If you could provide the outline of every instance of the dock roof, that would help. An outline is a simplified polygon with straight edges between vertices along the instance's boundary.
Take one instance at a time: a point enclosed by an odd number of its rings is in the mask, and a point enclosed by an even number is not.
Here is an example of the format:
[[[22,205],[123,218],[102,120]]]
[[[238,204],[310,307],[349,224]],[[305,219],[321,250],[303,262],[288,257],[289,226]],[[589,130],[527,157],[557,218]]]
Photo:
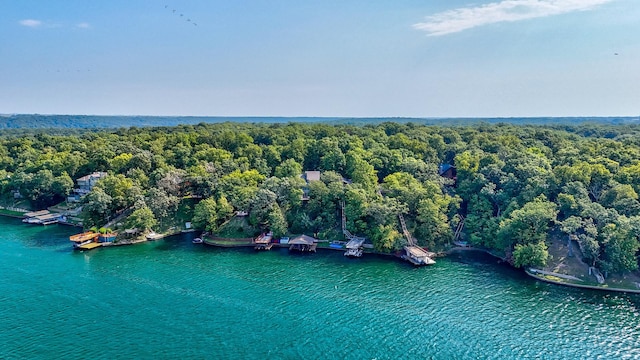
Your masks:
[[[364,238],[353,238],[346,244],[346,248],[349,249],[356,249],[360,248],[363,244],[365,240]]]
[[[316,240],[315,238],[305,235],[301,235],[291,240],[290,239],[288,243],[292,245],[312,245]]]
[[[50,213],[50,211],[48,210],[39,210],[41,211],[28,212],[23,215],[26,217],[33,217],[45,215]]]
[[[99,235],[98,233],[90,232],[84,232],[86,233],[82,233],[70,236],[70,241],[77,242],[83,242],[88,240],[93,239]]]

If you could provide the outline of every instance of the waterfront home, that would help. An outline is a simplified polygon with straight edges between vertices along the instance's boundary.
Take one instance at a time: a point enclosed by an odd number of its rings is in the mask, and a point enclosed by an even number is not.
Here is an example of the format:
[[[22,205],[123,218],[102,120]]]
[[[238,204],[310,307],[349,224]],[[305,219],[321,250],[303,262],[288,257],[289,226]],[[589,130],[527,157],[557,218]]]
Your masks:
[[[304,201],[308,201],[309,199],[309,194],[310,190],[308,186],[309,183],[313,181],[320,181],[321,172],[319,171],[305,171],[300,177],[306,181],[306,185],[304,186],[302,190],[303,190],[302,200]]]
[[[83,176],[77,179],[76,180],[77,187],[73,189],[73,193],[67,197],[67,202],[77,202],[82,197],[89,193],[98,181],[108,175],[106,172],[94,172],[94,173]]]
[[[455,181],[457,177],[457,171],[455,166],[448,164],[440,164],[439,167],[439,175],[441,176]]]

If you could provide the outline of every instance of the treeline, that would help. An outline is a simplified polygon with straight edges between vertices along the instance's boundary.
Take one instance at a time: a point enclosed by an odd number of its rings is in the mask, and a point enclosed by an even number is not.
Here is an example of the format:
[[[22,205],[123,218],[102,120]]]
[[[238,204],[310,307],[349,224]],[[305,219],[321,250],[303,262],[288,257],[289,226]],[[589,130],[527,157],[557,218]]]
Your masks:
[[[221,123],[225,122],[270,124],[275,123],[320,123],[336,125],[377,125],[386,122],[412,123],[426,125],[466,126],[470,125],[487,124],[546,125],[559,125],[573,126],[578,124],[615,125],[627,125],[640,124],[640,117],[539,117],[517,118],[356,118],[334,117],[222,117],[200,116],[150,116],[56,115],[28,114],[16,114],[4,115],[0,114],[0,129],[5,131],[9,130],[21,135],[31,129],[45,129],[50,132],[59,129],[92,129],[192,125],[203,123]]]
[[[379,251],[392,252],[406,244],[398,224],[398,213],[404,213],[410,230],[421,245],[437,250],[451,244],[457,224],[464,218],[463,238],[472,243],[505,252],[516,266],[543,265],[548,259],[547,244],[551,236],[562,242],[571,235],[580,243],[587,261],[605,271],[622,272],[637,269],[640,232],[640,139],[638,126],[517,126],[504,124],[449,127],[389,122],[376,125],[276,124],[231,123],[187,125],[168,128],[132,128],[64,136],[40,134],[0,138],[0,191],[9,202],[17,191],[37,209],[61,201],[73,190],[73,179],[98,171],[109,172],[84,199],[83,215],[85,226],[102,225],[107,217],[126,211],[131,212],[128,224],[149,229],[174,217],[184,199],[202,199],[192,208],[194,225],[213,232],[237,211],[245,211],[256,232],[271,230],[277,235],[305,233],[328,239],[341,239],[341,207],[344,203],[348,231],[368,238]],[[457,180],[443,178],[439,173],[439,164],[456,165]],[[305,182],[300,176],[304,170],[321,170],[320,181]]]

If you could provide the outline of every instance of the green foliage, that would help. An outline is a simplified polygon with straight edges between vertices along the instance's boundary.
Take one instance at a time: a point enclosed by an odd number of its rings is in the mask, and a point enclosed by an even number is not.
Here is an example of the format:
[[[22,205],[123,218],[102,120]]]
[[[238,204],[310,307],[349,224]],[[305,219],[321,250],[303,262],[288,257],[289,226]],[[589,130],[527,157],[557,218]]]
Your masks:
[[[513,253],[514,266],[519,267],[527,266],[538,267],[543,267],[546,265],[549,254],[548,253],[546,244],[542,241],[536,243],[520,244],[516,244]]]
[[[86,226],[92,226],[104,224],[106,221],[108,216],[111,215],[113,207],[113,200],[111,196],[107,194],[100,187],[95,187],[92,191],[83,198],[83,224]]]
[[[217,229],[218,213],[218,206],[214,198],[208,198],[201,201],[195,206],[194,211],[194,215],[192,221],[193,227],[200,229],[204,229],[211,232],[215,231]]]
[[[523,126],[478,124],[466,126],[428,126],[379,120],[364,126],[317,124],[226,123],[185,125],[173,128],[127,128],[71,133],[5,133],[0,138],[0,195],[5,203],[22,202],[39,209],[58,203],[73,191],[75,178],[97,171],[109,173],[82,200],[84,226],[101,226],[116,215],[133,211],[142,226],[147,218],[160,222],[161,229],[192,217],[195,226],[214,231],[238,211],[249,211],[249,219],[257,228],[248,232],[270,229],[279,234],[288,231],[338,237],[341,232],[340,207],[345,202],[346,227],[351,233],[368,238],[379,251],[392,251],[403,246],[397,214],[403,213],[409,230],[423,246],[439,248],[450,242],[461,215],[466,219],[460,236],[473,244],[516,253],[520,265],[540,263],[543,244],[555,225],[568,235],[576,236],[583,248],[585,260],[609,272],[629,271],[637,266],[637,218],[640,213],[640,125]],[[322,170],[321,180],[306,184],[299,176],[303,169]],[[456,165],[457,180],[441,178],[438,173],[439,164]],[[302,190],[308,191],[309,199],[302,201]],[[26,119],[47,119],[33,115]],[[20,120],[9,116],[8,122]]]
[[[292,177],[299,177],[302,173],[302,165],[293,159],[287,159],[275,168],[274,175],[279,178]]]
[[[548,201],[543,197],[539,197],[533,201],[525,204],[522,208],[515,210],[506,218],[500,222],[500,229],[498,234],[502,247],[508,247],[514,244],[531,244],[545,242],[550,224],[556,220],[557,210],[557,206],[553,203]]]
[[[152,211],[147,207],[143,207],[133,211],[133,212],[127,219],[126,224],[128,228],[136,228],[141,230],[146,231],[153,228],[157,223]]]

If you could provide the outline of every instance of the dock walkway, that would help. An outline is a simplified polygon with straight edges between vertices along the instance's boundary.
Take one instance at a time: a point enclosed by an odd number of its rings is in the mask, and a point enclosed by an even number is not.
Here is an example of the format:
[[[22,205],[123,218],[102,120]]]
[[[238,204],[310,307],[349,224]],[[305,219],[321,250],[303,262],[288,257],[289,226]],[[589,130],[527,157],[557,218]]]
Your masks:
[[[401,212],[398,215],[402,230],[404,235],[407,240],[408,245],[404,247],[405,253],[402,258],[410,262],[415,265],[431,265],[436,263],[432,258],[436,254],[428,252],[417,245],[414,239],[407,229],[405,220]]]
[[[356,236],[349,232],[349,231],[346,227],[345,203],[343,200],[341,203],[342,231],[345,237],[345,238],[349,240],[346,245],[347,249],[343,256],[352,257],[361,257],[363,254],[363,245],[366,239],[365,238]]]

